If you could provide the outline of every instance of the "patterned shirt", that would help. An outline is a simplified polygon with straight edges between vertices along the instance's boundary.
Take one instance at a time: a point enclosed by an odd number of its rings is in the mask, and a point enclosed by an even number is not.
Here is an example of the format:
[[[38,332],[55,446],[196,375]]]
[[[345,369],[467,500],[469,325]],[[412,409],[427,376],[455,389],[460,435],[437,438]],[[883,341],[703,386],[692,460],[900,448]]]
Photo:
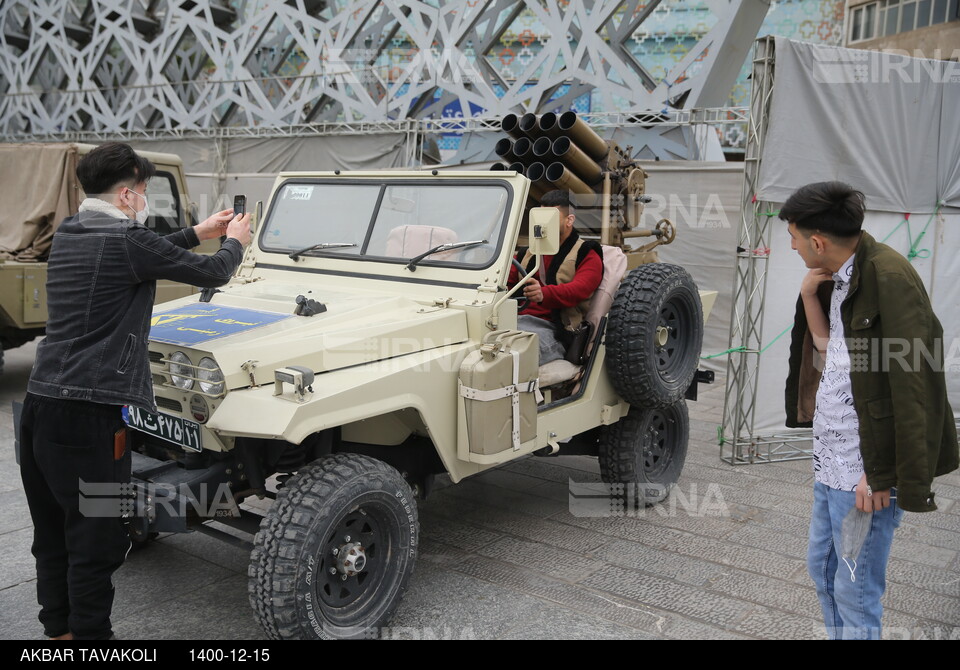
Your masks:
[[[853,254],[833,277],[835,283],[830,305],[829,320],[829,341],[826,351],[825,363],[816,398],[816,408],[813,420],[814,447],[813,462],[816,481],[832,488],[844,491],[854,491],[864,472],[859,440],[859,421],[854,407],[850,374],[851,363],[841,318],[841,305],[847,296],[853,271]]]

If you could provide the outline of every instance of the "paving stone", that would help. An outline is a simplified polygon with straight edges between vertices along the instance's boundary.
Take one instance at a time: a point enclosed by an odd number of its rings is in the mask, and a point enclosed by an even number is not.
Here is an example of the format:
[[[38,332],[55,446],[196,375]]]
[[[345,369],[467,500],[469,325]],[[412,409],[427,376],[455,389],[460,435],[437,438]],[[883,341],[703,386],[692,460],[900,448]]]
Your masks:
[[[807,555],[808,539],[794,535],[787,534],[754,524],[750,524],[741,528],[732,534],[725,537],[726,541],[767,550],[772,546],[776,546],[777,552],[805,560]]]
[[[501,639],[536,640],[653,640],[658,637],[636,629],[611,623],[611,622],[558,606],[541,606],[534,617],[525,618]]]
[[[0,535],[17,530],[32,529],[33,525],[25,495],[21,488],[0,493],[0,509],[2,513],[0,517]]]
[[[487,528],[497,533],[523,537],[581,554],[587,554],[611,540],[608,536],[590,530],[556,522],[550,519],[541,519],[517,512],[510,512],[493,508],[483,505],[478,505],[460,515],[456,510],[436,509],[434,513],[445,518],[453,524],[459,521]],[[442,533],[438,533],[436,537],[444,539]]]
[[[153,543],[172,547],[185,553],[222,567],[232,572],[245,575],[250,562],[250,552],[246,549],[232,545],[216,538],[197,532],[182,534],[166,534],[162,535],[138,551],[151,551]],[[227,532],[225,528],[218,526],[218,529]],[[249,535],[244,536],[251,539]]]
[[[636,517],[619,516],[601,517],[575,517],[567,511],[549,517],[554,521],[586,529],[615,538],[630,540],[654,547],[660,547],[668,543],[677,542],[680,538],[693,537],[689,533],[650,523],[646,516]]]
[[[778,553],[780,547],[771,547],[767,549],[760,549],[713,540],[697,536],[688,536],[663,545],[662,549],[690,556],[698,556],[725,565],[769,576],[787,579],[799,571],[805,570],[805,561]]]
[[[576,585],[561,582],[484,557],[474,557],[458,563],[453,569],[463,573],[509,589],[532,595],[542,600],[558,604],[651,634],[662,635],[674,615],[651,608],[640,607],[626,598],[598,592]]]
[[[37,599],[37,587],[35,581],[26,581],[0,589],[0,637],[5,640],[27,640],[38,641],[47,639],[43,634],[43,627],[38,618],[40,609]]]
[[[143,550],[130,552],[125,563],[114,573],[113,580],[116,592],[113,610],[114,618],[121,619],[145,610],[152,610],[169,601],[235,575],[232,571],[225,573],[224,568],[213,563],[191,555],[161,542],[153,542]],[[243,614],[249,615],[249,605]]]
[[[519,622],[535,620],[543,608],[543,603],[533,597],[461,573],[443,569],[419,570],[412,575],[407,592],[382,637],[388,639],[498,639],[507,635]]]
[[[604,565],[599,561],[539,543],[510,537],[512,538],[503,538],[481,548],[477,553],[520,567],[530,569],[548,576],[572,582],[578,582]]]
[[[118,615],[116,607],[113,619],[114,632],[121,640],[185,640],[196,639],[196,631],[202,630],[204,640],[264,640],[268,639],[255,620],[249,604],[246,576],[234,575],[162,601],[127,615]]]
[[[738,621],[734,629],[763,639],[798,639],[805,640],[826,639],[826,633],[821,621],[767,608],[759,607],[751,610],[748,614]]]
[[[644,605],[691,617],[722,628],[747,613],[752,607],[749,603],[687,585],[614,566],[606,566],[583,580],[582,585],[609,592]]]
[[[427,539],[434,539],[466,551],[474,551],[501,538],[502,534],[489,531],[460,521],[452,520],[435,512],[431,509],[422,509],[420,513],[421,531],[421,542]]]
[[[809,508],[812,504],[813,500],[813,489],[811,485],[805,483],[801,484],[792,483],[769,479],[765,479],[758,482],[754,485],[755,490],[786,498],[791,498],[795,500],[800,501]]]
[[[6,560],[0,561],[0,594],[11,587],[27,582],[35,582],[36,576],[36,564],[31,552],[31,548],[33,540],[33,526],[0,534],[0,544],[3,548],[3,556],[18,557],[18,560]],[[2,595],[0,595],[0,602],[2,602]]]
[[[934,567],[952,569],[960,575],[960,570],[950,566],[958,556],[958,552],[949,549],[921,544],[901,535],[900,529],[894,534],[894,539],[891,549],[891,557],[897,558]]]
[[[960,532],[956,532],[924,525],[917,525],[905,520],[895,534],[917,543],[954,550],[960,549]]]
[[[934,622],[953,626],[960,624],[960,599],[931,593],[917,587],[896,583],[888,583],[885,598],[885,606],[891,609],[920,617]]]
[[[729,568],[711,579],[706,585],[710,590],[771,608],[808,616],[820,617],[820,606],[812,582],[808,578],[806,586]]]
[[[888,563],[887,574],[888,581],[917,587],[929,592],[960,599],[960,575],[955,571],[933,567],[896,558],[891,558]]]
[[[721,577],[728,568],[701,558],[689,557],[643,545],[639,543],[623,541],[613,541],[597,550],[596,557],[608,563],[657,576],[668,578],[695,586],[704,586]]]

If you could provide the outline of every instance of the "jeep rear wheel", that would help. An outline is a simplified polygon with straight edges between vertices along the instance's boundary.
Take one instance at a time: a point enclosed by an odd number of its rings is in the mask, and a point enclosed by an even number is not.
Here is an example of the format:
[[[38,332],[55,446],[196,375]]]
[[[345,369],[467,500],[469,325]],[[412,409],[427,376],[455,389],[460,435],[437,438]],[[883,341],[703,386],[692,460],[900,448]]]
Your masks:
[[[372,458],[354,454],[334,454],[305,467],[284,484],[256,536],[248,573],[250,598],[257,620],[271,639],[315,639],[375,637],[399,603],[415,564],[419,528],[416,504],[410,486],[394,468]]]
[[[698,366],[703,336],[703,314],[697,287],[688,272],[680,266],[658,263],[637,267],[625,277],[615,297],[609,314],[606,338],[607,367],[611,382],[619,395],[631,405],[642,407],[666,407],[682,399],[693,381]]]
[[[637,484],[637,501],[649,507],[664,500],[678,480],[684,464],[689,436],[689,420],[686,400],[681,400],[663,409],[643,409],[632,406],[627,415],[614,424],[603,427],[600,434],[598,455],[602,481],[608,483],[626,483]]]

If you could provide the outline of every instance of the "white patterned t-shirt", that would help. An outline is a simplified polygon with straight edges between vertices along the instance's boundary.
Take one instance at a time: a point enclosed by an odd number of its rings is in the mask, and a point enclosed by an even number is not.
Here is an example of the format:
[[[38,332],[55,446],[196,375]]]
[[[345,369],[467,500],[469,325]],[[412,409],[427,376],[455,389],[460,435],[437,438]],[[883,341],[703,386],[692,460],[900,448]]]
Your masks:
[[[854,255],[833,276],[834,284],[829,313],[829,342],[827,346],[824,368],[816,396],[816,408],[813,420],[814,447],[813,462],[816,481],[832,488],[844,491],[854,491],[864,472],[859,440],[859,421],[854,407],[850,375],[850,357],[844,334],[840,307],[848,293],[850,280],[853,270]]]

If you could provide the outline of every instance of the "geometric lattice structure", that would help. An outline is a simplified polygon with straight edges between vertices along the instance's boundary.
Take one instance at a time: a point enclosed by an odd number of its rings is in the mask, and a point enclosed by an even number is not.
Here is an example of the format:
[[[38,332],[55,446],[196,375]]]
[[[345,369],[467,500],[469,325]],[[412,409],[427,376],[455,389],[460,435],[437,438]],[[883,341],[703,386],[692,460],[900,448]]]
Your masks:
[[[194,130],[304,127],[317,122],[369,122],[472,117],[498,117],[509,112],[566,110],[608,112],[715,108],[725,104],[748,48],[769,7],[766,0],[524,0],[460,0],[452,2],[281,0],[5,0],[0,5],[0,136],[55,136],[71,133],[189,132]]]

